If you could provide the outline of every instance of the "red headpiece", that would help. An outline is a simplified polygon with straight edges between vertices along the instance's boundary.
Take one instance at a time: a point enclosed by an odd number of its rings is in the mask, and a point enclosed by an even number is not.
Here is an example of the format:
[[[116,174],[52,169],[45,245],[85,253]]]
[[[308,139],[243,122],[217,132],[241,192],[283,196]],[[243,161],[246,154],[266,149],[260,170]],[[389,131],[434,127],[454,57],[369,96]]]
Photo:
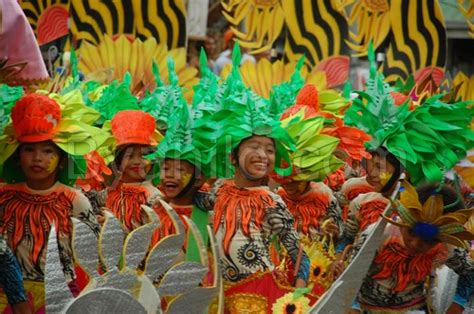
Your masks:
[[[148,113],[138,110],[125,110],[117,113],[113,118],[111,122],[112,130],[113,135],[117,142],[117,146],[128,144],[138,144],[156,146],[157,142],[154,136],[156,125],[155,119]]]
[[[61,110],[59,105],[52,99],[47,96],[39,94],[29,94],[19,99],[12,109],[11,116],[17,140],[20,142],[39,142],[53,139],[56,127],[59,123],[61,119]]]

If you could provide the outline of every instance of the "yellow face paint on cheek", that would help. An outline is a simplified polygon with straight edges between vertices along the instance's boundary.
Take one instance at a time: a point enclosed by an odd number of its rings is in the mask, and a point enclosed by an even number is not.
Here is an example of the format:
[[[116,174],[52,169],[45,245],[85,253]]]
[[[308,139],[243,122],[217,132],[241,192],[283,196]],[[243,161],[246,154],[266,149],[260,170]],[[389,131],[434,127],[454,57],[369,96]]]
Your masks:
[[[53,154],[51,157],[51,158],[47,167],[47,172],[52,173],[55,171],[58,165],[59,161],[59,156],[57,154]]]
[[[384,185],[386,185],[392,176],[392,174],[388,172],[381,172],[379,176],[381,184]]]
[[[146,159],[145,162],[145,173],[147,173],[148,174],[151,169],[152,166],[152,162],[150,160]]]
[[[186,187],[190,181],[192,176],[191,174],[187,173],[183,175],[182,178],[183,187]]]
[[[301,181],[298,185],[298,187],[297,188],[299,193],[301,193],[305,191],[306,187],[306,183],[305,181]]]

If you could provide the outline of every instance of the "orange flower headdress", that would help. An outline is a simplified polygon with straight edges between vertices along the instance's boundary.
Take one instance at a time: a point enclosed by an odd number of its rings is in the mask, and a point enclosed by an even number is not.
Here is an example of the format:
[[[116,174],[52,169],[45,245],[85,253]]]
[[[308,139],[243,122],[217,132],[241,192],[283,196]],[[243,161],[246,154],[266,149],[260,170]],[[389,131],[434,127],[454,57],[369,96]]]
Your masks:
[[[474,234],[468,231],[464,225],[469,220],[473,213],[473,209],[465,209],[444,214],[444,208],[443,197],[439,194],[435,194],[431,196],[422,204],[419,200],[417,192],[413,186],[405,181],[402,184],[403,190],[400,195],[400,200],[397,204],[393,204],[401,219],[401,222],[395,221],[385,216],[383,217],[391,223],[401,227],[408,227],[416,235],[425,240],[431,241],[437,240],[451,244],[455,246],[467,248],[467,244],[466,240],[474,240]]]

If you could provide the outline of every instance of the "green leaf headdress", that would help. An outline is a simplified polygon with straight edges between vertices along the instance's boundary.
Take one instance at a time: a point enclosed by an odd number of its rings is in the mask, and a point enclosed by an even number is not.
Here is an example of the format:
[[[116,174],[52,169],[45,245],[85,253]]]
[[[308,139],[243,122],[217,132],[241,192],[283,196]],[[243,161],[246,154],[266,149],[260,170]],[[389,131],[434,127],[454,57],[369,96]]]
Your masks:
[[[0,133],[4,133],[3,132],[6,126],[9,122],[10,114],[12,108],[15,103],[24,93],[22,86],[16,87],[12,87],[5,84],[0,84]]]
[[[126,73],[122,82],[114,81],[104,88],[99,99],[91,104],[91,107],[101,113],[101,118],[97,122],[100,126],[107,120],[111,120],[117,112],[125,110],[138,110],[137,99],[130,91],[131,77],[130,73]]]
[[[443,103],[440,99],[443,95],[435,95],[427,99],[424,104],[410,111],[407,102],[397,107],[390,93],[392,89],[385,83],[383,75],[376,71],[373,46],[369,46],[370,77],[366,85],[366,91],[358,93],[360,97],[354,100],[352,105],[345,113],[345,120],[346,124],[357,127],[372,136],[372,140],[366,144],[367,149],[373,151],[380,147],[384,147],[399,160],[409,174],[412,182],[416,185],[424,181],[432,182],[441,181],[444,172],[450,169],[461,159],[466,155],[466,151],[474,146],[474,132],[468,128],[474,115],[474,111],[468,102],[459,102],[452,104]]]
[[[183,89],[178,85],[179,79],[176,73],[173,59],[169,57],[167,60],[168,76],[169,85],[165,85],[161,79],[158,67],[154,62],[153,67],[153,72],[157,86],[152,92],[147,95],[140,101],[139,105],[142,110],[151,114],[156,119],[157,127],[160,131],[164,131],[168,128],[170,117],[174,114],[174,110],[181,107],[181,105],[186,104],[183,94]]]
[[[216,171],[215,175],[218,177],[230,177],[233,173],[233,167],[230,163],[229,157],[232,150],[238,146],[243,140],[254,135],[265,136],[271,138],[275,141],[276,152],[275,171],[281,175],[289,175],[292,171],[291,162],[288,154],[288,150],[293,151],[295,147],[293,139],[289,136],[288,132],[281,127],[280,121],[268,114],[269,111],[268,104],[259,97],[246,88],[238,71],[241,57],[238,45],[236,44],[232,55],[233,65],[232,71],[222,86],[221,95],[217,104],[217,109],[212,118],[213,122],[216,124],[216,128],[222,132],[217,136],[216,155]],[[281,168],[283,159],[289,167]]]
[[[305,119],[304,108],[298,112],[298,113],[283,120],[282,125],[294,140],[296,144],[296,151],[290,154],[294,169],[292,175],[286,176],[272,175],[272,178],[281,184],[288,183],[292,181],[322,181],[330,174],[335,171],[343,165],[343,161],[335,157],[334,153],[339,143],[339,139],[330,135],[320,134],[325,122],[325,118],[321,116]]]

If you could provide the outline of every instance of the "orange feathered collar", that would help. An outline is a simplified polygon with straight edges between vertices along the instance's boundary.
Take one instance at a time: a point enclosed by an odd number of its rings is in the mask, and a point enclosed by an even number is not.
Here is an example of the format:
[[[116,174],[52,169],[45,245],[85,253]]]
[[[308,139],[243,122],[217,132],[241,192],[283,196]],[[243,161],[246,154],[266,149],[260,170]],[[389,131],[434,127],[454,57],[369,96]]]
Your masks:
[[[224,252],[228,253],[231,241],[237,230],[240,228],[245,236],[250,236],[250,223],[252,222],[256,228],[261,228],[263,221],[266,209],[275,206],[275,201],[271,196],[269,190],[264,188],[251,189],[239,188],[231,181],[227,181],[218,189],[214,209],[214,214],[213,229],[215,234],[222,224],[225,231],[224,240]]]
[[[438,244],[426,253],[414,256],[408,254],[405,248],[398,239],[392,239],[379,251],[373,262],[381,267],[380,271],[370,277],[374,279],[386,279],[391,278],[394,283],[392,290],[395,294],[404,291],[410,283],[419,284],[423,282],[430,273],[435,262],[441,260],[447,254],[445,245]]]
[[[295,227],[299,232],[303,232],[303,234],[308,235],[310,227],[318,228],[320,224],[320,219],[326,215],[329,201],[329,196],[323,192],[312,190],[295,199],[290,197],[282,187],[278,192],[278,193],[282,198],[295,219]]]

